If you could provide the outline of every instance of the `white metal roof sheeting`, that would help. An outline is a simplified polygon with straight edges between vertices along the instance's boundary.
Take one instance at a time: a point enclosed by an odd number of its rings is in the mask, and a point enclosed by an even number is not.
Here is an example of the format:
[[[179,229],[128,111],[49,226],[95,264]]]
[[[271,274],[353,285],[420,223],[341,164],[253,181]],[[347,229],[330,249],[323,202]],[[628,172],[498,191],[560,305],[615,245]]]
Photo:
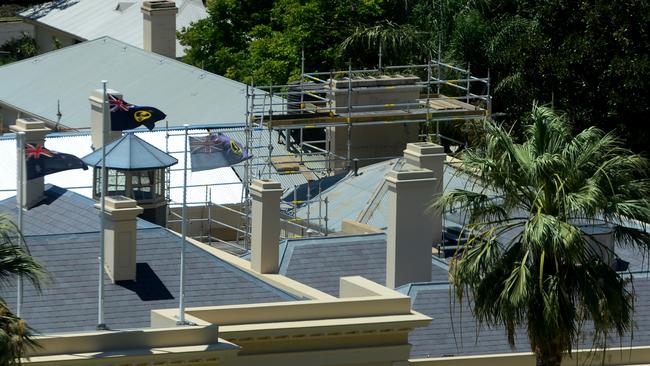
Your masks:
[[[108,87],[123,93],[125,101],[133,104],[153,106],[162,110],[167,116],[168,126],[180,126],[186,123],[196,125],[245,125],[246,99],[245,91],[246,85],[163,56],[145,51],[108,37],[103,37],[0,67],[0,102],[53,123],[57,122],[57,101],[59,101],[62,115],[60,125],[74,129],[90,128],[90,109],[88,97],[93,90],[101,88],[101,80],[108,80]],[[163,120],[157,125],[165,126]]]
[[[188,158],[188,193],[187,200],[190,205],[205,202],[208,191],[204,185],[211,184],[211,194],[210,201],[219,204],[236,203],[241,202],[242,184],[232,168],[222,168],[198,172],[190,172],[191,162]],[[0,200],[15,196],[16,178],[16,143],[13,135],[7,135],[0,139],[0,179]],[[45,177],[45,182],[69,189],[88,197],[92,197],[92,169],[85,170],[77,169],[49,175]],[[59,152],[72,154],[78,157],[82,157],[92,152],[91,145],[91,139],[89,134],[61,134],[46,137],[45,146],[49,149]],[[168,140],[168,148],[174,158],[178,159],[179,163],[172,167],[170,179],[170,197],[173,204],[182,203],[183,170],[173,170],[183,167],[183,136],[171,136]],[[143,132],[136,133],[139,137],[161,150],[166,151],[165,131]]]
[[[143,15],[140,10],[143,0],[57,0],[34,6],[22,12],[21,16],[60,30],[85,40],[90,40],[105,36],[109,36],[139,48],[143,48]],[[176,28],[180,31],[183,27],[187,27],[193,22],[206,18],[208,14],[201,0],[175,0],[176,4],[179,9],[176,19]],[[177,39],[176,56],[181,58],[186,52]]]

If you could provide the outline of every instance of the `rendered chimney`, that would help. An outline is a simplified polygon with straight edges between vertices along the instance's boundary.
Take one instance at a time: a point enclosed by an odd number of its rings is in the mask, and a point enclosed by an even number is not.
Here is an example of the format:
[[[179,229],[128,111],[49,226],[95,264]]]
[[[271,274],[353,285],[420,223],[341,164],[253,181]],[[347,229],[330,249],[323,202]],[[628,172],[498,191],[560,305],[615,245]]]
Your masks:
[[[108,130],[106,142],[102,141],[103,115],[103,109],[102,105],[103,99],[103,90],[97,89],[92,92],[89,98],[91,109],[91,137],[92,149],[95,150],[119,138],[121,135],[121,131],[110,131],[110,116],[109,118],[107,130]],[[112,95],[121,98],[123,97],[122,93],[110,89],[106,91]]]
[[[266,180],[253,180],[251,187],[252,207],[251,258],[251,268],[260,273],[277,273],[279,265],[280,215],[280,198],[282,193],[282,189],[280,183]]]
[[[45,126],[45,122],[32,118],[20,118],[16,120],[15,125],[10,126],[10,129],[15,132],[25,132],[25,143],[35,145],[44,144],[45,135],[52,131]],[[25,172],[22,183],[17,188],[17,199],[23,197],[24,208],[30,208],[39,202],[44,198],[44,177],[28,180],[26,174],[26,167],[23,165],[23,172]]]
[[[112,196],[106,197],[105,204],[106,225],[104,234],[105,240],[104,253],[106,271],[113,282],[131,280],[136,280],[137,216],[143,212],[143,209],[137,205],[135,200],[122,196]],[[94,206],[99,208],[99,203]]]
[[[431,270],[432,266],[431,251],[433,240],[433,233],[430,229],[432,216],[428,208],[434,189],[435,178],[432,172],[426,169],[414,169],[402,171],[391,171],[386,175],[390,213],[387,232],[386,285],[391,288],[396,288],[407,283],[431,281]]]
[[[407,147],[404,151],[404,157],[407,164],[417,168],[431,170],[436,180],[434,184],[434,197],[442,194],[444,186],[444,164],[446,157],[443,146],[428,142],[419,142],[417,143],[408,143]],[[433,229],[433,242],[442,242],[442,213],[439,209],[432,212],[432,220],[431,225]]]
[[[174,1],[161,0],[157,1],[145,1],[141,8],[143,15],[143,38],[143,48],[148,51],[172,58],[176,58],[176,15],[178,11]]]

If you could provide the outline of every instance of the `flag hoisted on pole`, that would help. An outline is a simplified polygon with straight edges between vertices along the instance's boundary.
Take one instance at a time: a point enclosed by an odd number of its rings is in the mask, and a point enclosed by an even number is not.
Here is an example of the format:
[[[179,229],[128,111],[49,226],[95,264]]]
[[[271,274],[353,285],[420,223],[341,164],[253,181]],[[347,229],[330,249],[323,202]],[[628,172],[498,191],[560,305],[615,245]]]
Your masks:
[[[25,133],[21,131],[16,133],[17,151],[17,187],[16,191],[17,205],[17,224],[20,235],[22,235],[23,229],[24,189],[23,180],[24,182],[25,152]],[[21,318],[23,297],[23,285],[22,276],[19,275],[17,279],[17,292],[16,315]],[[19,236],[19,240],[23,240]]]
[[[218,168],[231,166],[246,160],[252,158],[240,143],[221,133],[217,133],[196,137],[189,137],[189,140],[191,152],[192,172],[207,170]]]
[[[71,154],[61,153],[46,148],[41,144],[33,144],[25,143],[23,153],[25,159],[26,176],[27,180],[31,180],[51,174],[72,169],[76,169],[80,168],[86,170],[88,169],[87,165],[79,158]],[[22,173],[24,178],[25,172]]]
[[[110,131],[123,131],[137,128],[142,125],[146,127],[151,131],[155,126],[155,122],[159,121],[166,118],[166,116],[163,112],[156,108],[147,106],[140,106],[128,103],[123,99],[108,93],[108,101],[110,108],[110,113],[111,117],[110,126]]]
[[[100,214],[100,243],[98,289],[98,317],[97,330],[108,330],[104,320],[104,309],[103,305],[104,295],[104,250],[105,228],[105,201],[107,190],[106,157],[106,151],[105,149],[107,141],[108,130],[110,123],[110,118],[107,93],[107,80],[102,80],[102,140],[101,181]]]
[[[177,325],[187,325],[188,323],[185,319],[184,286],[185,264],[185,252],[187,228],[187,171],[188,149],[188,124],[184,124],[184,162],[183,175],[183,194],[182,215],[181,238],[180,274],[180,284],[179,305],[179,309]]]

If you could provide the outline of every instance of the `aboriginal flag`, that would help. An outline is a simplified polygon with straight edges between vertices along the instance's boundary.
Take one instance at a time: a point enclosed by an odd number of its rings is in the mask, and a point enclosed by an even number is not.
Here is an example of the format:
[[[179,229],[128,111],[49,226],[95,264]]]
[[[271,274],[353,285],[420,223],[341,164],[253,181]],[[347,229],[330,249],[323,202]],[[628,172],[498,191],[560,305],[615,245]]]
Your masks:
[[[157,108],[145,106],[139,106],[127,103],[122,99],[109,94],[108,93],[111,117],[111,131],[120,131],[134,129],[142,125],[146,126],[150,131],[154,128],[156,122],[166,118],[165,114]]]

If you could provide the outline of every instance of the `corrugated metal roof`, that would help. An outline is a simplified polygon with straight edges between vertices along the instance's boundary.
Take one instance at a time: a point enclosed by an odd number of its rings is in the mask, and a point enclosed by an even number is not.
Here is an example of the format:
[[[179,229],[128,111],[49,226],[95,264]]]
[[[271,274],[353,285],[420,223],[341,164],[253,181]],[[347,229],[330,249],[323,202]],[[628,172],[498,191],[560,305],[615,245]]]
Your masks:
[[[90,40],[105,36],[109,36],[139,48],[143,48],[143,15],[140,10],[143,0],[57,0],[43,4],[34,6],[24,11],[20,15],[27,18],[63,31],[84,40]],[[175,0],[176,4],[179,9],[176,19],[176,27],[178,31],[196,21],[206,18],[208,14],[201,0]],[[177,40],[176,51],[176,56],[181,57],[185,54],[185,50]]]
[[[177,164],[178,160],[139,138],[134,133],[127,133],[117,140],[106,146],[106,168],[129,170],[158,169],[168,167]],[[103,152],[100,148],[81,159],[87,164],[96,167],[100,167],[104,165],[102,159]]]
[[[57,102],[60,102],[61,117],[60,125],[75,129],[90,128],[90,108],[88,98],[92,91],[101,88],[101,80],[108,80],[108,87],[124,94],[124,99],[132,104],[153,106],[162,110],[167,116],[166,120],[169,126],[181,126],[185,124],[207,126],[244,125],[246,108],[246,85],[160,55],[145,51],[108,37],[75,45],[0,67],[0,102],[53,123],[57,123]],[[159,122],[158,126],[164,126],[164,122]]]
[[[398,162],[397,158],[363,167],[358,170],[358,175],[350,174],[331,187],[321,193],[321,197],[328,197],[328,230],[340,231],[341,223],[343,219],[356,219],[358,215],[369,203],[377,186],[382,183],[386,174]],[[318,212],[318,201],[316,196],[311,204],[301,206],[297,211],[297,216],[301,218],[306,218],[308,209],[311,213]]]
[[[349,175],[321,193],[321,198],[328,197],[328,229],[338,231],[341,227],[342,219],[352,219],[384,230],[388,224],[389,204],[385,189],[385,175],[392,169],[401,164],[399,159],[392,159],[364,167],[359,169],[359,175]],[[445,165],[444,172],[444,191],[456,189],[473,189],[466,175],[457,171],[454,167]],[[303,219],[307,217],[307,211],[314,212],[318,207],[318,197],[314,195],[314,201],[309,205],[302,205],[297,211],[297,216]],[[445,221],[457,221],[452,214],[446,214]]]

